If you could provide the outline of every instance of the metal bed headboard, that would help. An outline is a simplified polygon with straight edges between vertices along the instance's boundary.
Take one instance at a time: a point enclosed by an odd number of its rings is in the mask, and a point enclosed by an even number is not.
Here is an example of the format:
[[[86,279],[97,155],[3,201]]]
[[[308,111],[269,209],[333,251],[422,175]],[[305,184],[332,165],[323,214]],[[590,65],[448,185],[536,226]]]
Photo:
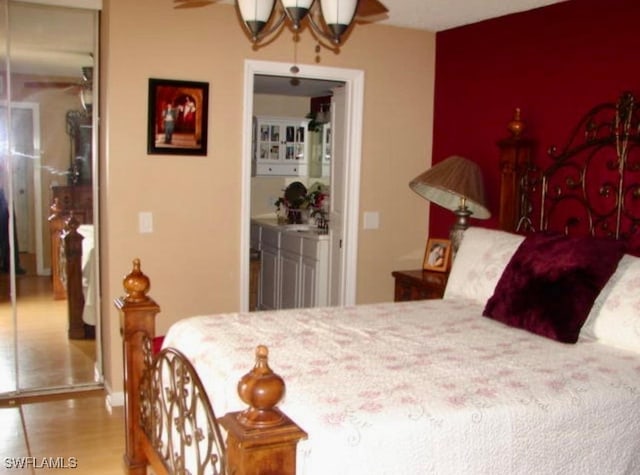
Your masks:
[[[631,92],[624,92],[616,103],[604,103],[593,108],[584,116],[573,130],[565,147],[559,152],[555,146],[549,149],[548,154],[553,162],[535,178],[524,176],[528,183],[523,184],[531,191],[540,185],[540,214],[539,229],[558,231],[568,234],[590,235],[631,241],[635,239],[640,240],[640,107]]]

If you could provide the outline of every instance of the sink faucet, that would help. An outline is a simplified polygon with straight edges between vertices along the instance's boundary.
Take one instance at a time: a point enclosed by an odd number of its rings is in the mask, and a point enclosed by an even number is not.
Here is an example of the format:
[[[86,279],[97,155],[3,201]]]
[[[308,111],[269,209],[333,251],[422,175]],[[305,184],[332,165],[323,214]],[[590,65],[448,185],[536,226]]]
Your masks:
[[[318,228],[319,229],[325,232],[328,232],[329,227],[328,226],[328,220],[323,216],[321,215],[316,218],[316,224]]]

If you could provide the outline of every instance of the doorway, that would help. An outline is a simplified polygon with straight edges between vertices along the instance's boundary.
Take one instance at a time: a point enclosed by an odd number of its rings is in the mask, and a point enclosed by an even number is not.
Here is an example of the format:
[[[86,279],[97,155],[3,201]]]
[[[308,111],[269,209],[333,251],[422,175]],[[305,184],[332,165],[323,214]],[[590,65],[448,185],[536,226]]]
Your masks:
[[[68,1],[34,0],[28,1],[0,0],[0,23],[8,26],[0,35],[0,188],[5,192],[7,216],[0,228],[3,260],[9,263],[8,268],[0,269],[0,353],[0,399],[98,388],[102,386],[99,328],[99,314],[92,325],[97,335],[70,338],[69,299],[54,299],[51,270],[53,255],[60,250],[52,248],[48,219],[51,203],[57,189],[80,185],[92,190],[92,183],[96,182],[97,120],[88,99],[98,84],[86,78],[86,72],[97,68],[99,1],[88,1],[85,7],[75,7]],[[75,147],[67,118],[70,114],[85,116],[91,151],[87,155]],[[97,225],[97,200],[92,198],[94,206],[85,216]],[[92,284],[97,287],[97,262],[91,270]],[[81,173],[73,173],[79,164],[88,165]]]
[[[332,290],[331,305],[355,305],[356,282],[359,195],[364,83],[364,72],[360,70],[303,65],[299,65],[299,71],[295,77],[344,82],[344,113],[342,119],[344,130],[344,141],[338,149],[334,148],[333,153],[336,159],[332,161],[332,183],[339,177],[340,190],[332,190],[331,213],[339,210],[339,219],[334,219],[330,229],[332,244],[330,250],[332,264],[330,272],[332,282],[340,282]],[[247,60],[245,64],[244,86],[242,192],[241,248],[248,250],[250,246],[250,221],[251,215],[250,194],[252,146],[254,80],[256,75],[290,77],[290,64],[284,63]],[[240,291],[240,308],[245,312],[249,307],[250,256],[249,252],[241,252],[240,263],[242,269]]]
[[[14,158],[10,166],[12,187],[13,207],[16,216],[23,218],[15,220],[16,247],[26,253],[36,254],[36,243],[37,233],[34,221],[31,217],[36,211],[35,204],[40,198],[40,190],[36,190],[34,170],[39,169],[39,144],[40,139],[39,128],[39,103],[12,102],[11,119],[11,139],[9,136],[7,119],[8,111],[6,101],[0,104],[0,141],[5,142],[11,141],[13,150],[11,154]],[[8,199],[6,193],[4,198]],[[7,191],[3,189],[3,193]]]

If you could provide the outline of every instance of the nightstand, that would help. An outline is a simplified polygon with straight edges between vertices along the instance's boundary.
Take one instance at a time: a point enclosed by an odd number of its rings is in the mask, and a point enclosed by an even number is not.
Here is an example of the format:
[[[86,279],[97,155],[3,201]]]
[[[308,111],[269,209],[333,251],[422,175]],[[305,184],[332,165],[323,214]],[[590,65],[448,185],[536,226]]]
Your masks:
[[[406,270],[404,271],[393,271],[392,275],[395,279],[395,290],[394,299],[396,302],[401,301],[405,301],[429,299],[439,299],[443,297],[449,273],[421,270]]]

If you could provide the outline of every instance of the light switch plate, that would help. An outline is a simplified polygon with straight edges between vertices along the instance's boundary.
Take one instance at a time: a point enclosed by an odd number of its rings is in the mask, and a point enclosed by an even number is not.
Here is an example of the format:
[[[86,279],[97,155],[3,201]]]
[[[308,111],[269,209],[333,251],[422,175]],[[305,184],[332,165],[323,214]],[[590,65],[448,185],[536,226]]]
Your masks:
[[[379,229],[379,212],[364,212],[363,217],[363,229]]]
[[[151,212],[139,212],[139,233],[149,233],[153,232],[153,217]]]

